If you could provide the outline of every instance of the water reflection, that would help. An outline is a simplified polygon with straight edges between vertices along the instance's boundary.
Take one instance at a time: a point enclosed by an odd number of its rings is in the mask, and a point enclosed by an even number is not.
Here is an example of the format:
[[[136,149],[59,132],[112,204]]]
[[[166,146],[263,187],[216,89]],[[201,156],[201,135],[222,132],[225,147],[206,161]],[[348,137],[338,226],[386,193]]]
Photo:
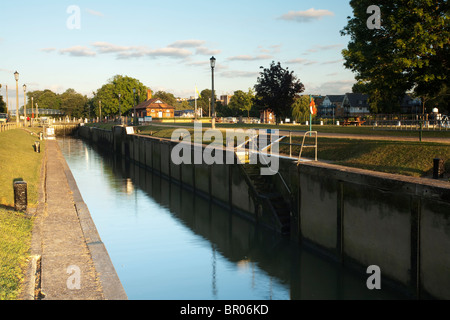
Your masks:
[[[61,148],[113,262],[127,294],[130,299],[250,299],[255,300],[278,299],[388,299],[401,297],[386,290],[371,291],[366,288],[366,278],[353,273],[302,248],[272,232],[263,229],[226,209],[183,188],[178,184],[122,159],[106,155],[80,140],[68,138],[60,141]]]

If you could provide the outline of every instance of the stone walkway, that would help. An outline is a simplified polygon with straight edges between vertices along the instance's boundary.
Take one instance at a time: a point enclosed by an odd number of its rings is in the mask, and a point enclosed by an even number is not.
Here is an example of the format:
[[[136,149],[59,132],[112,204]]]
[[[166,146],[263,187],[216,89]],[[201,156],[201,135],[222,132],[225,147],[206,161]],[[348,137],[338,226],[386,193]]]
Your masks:
[[[46,144],[46,158],[44,170],[45,181],[43,183],[44,194],[42,196],[44,204],[38,207],[32,241],[32,256],[40,258],[40,273],[37,277],[42,291],[42,300],[82,300],[127,299],[125,292],[118,278],[110,259],[93,223],[89,212],[80,195],[74,179],[61,152],[57,141],[49,140]],[[29,285],[29,294],[28,299],[33,299],[31,292],[32,285]],[[33,278],[31,270],[28,279]]]

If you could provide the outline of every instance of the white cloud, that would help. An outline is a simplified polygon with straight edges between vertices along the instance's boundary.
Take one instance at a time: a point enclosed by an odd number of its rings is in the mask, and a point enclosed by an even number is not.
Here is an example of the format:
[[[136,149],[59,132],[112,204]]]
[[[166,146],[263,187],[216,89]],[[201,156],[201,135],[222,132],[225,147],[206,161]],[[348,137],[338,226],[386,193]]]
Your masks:
[[[173,43],[168,46],[168,47],[181,48],[190,48],[194,47],[194,48],[202,46],[205,42],[204,40],[198,40],[192,39],[190,40],[180,40]]]
[[[104,14],[100,12],[95,11],[90,9],[85,10],[90,14],[95,16],[104,17]]]
[[[13,70],[6,69],[0,68],[0,72],[9,73],[13,74],[15,71]]]
[[[301,23],[305,22],[309,22],[322,19],[325,16],[334,16],[334,13],[328,10],[324,10],[322,9],[316,10],[312,8],[305,11],[291,11],[286,14],[285,14],[278,18],[278,19],[282,20],[291,21],[295,21]]]
[[[342,59],[338,59],[340,60],[335,60],[325,61],[321,63],[322,65],[333,64],[337,63],[341,63],[345,60]]]
[[[118,59],[123,59],[143,57],[160,57],[181,58],[185,58],[193,54],[188,49],[168,47],[155,49],[151,49],[146,47],[133,48],[133,49],[129,51],[125,51],[118,54]]]
[[[96,42],[91,45],[99,50],[99,53],[115,53],[133,50],[133,47],[125,46],[120,46],[105,42]]]
[[[67,54],[71,56],[80,57],[91,57],[96,56],[96,53],[88,48],[84,46],[75,46],[68,48],[59,50],[60,54]]]
[[[196,53],[200,55],[216,55],[221,53],[221,50],[215,50],[209,49],[205,47],[199,47],[196,49]]]
[[[279,45],[272,45],[266,48],[262,46],[258,46],[258,50],[263,53],[271,53],[269,54],[279,53],[282,45],[278,44]]]
[[[228,58],[227,60],[232,61],[252,61],[261,60],[270,59],[273,57],[270,55],[260,55],[256,56],[244,55],[240,55],[238,56],[233,56]]]
[[[318,63],[315,61],[310,60],[301,58],[296,58],[294,59],[293,59],[286,61],[286,63],[291,64],[295,64],[310,65]]]

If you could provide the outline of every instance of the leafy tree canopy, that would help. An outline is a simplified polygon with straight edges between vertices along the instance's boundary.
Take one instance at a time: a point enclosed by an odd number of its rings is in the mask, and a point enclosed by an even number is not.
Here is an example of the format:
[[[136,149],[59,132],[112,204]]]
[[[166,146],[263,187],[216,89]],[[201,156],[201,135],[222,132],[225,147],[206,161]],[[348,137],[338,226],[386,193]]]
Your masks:
[[[109,82],[98,89],[93,100],[93,105],[94,111],[97,116],[99,115],[99,101],[101,101],[102,112],[102,116],[109,115],[119,115],[119,94],[121,95],[120,100],[120,107],[123,116],[125,114],[130,110],[140,101],[145,101],[147,97],[147,87],[142,84],[139,80],[127,76],[117,75],[107,81]],[[133,91],[134,87],[137,92],[135,95]]]
[[[229,108],[236,110],[242,111],[247,113],[247,117],[249,117],[250,111],[252,109],[254,102],[255,94],[254,96],[254,92],[250,87],[247,93],[241,90],[235,91],[233,96],[231,98],[229,104]]]
[[[309,120],[310,114],[310,97],[305,95],[300,97],[296,98],[292,106],[292,115],[295,120],[295,121],[299,122]],[[314,118],[317,115],[313,115]]]
[[[396,112],[404,93],[412,89],[416,95],[422,97],[432,97],[438,95],[442,90],[444,86],[449,84],[450,64],[450,29],[449,10],[450,6],[448,0],[397,0],[381,1],[377,4],[381,11],[381,29],[368,29],[367,22],[370,16],[367,12],[367,8],[374,3],[370,0],[351,0],[350,4],[353,9],[353,17],[348,17],[348,23],[340,33],[351,37],[348,47],[342,52],[345,60],[344,66],[353,71],[358,82],[353,90],[369,94],[372,111],[377,112]]]
[[[276,65],[273,60],[269,68],[265,68],[261,67],[263,70],[258,78],[255,88],[256,92],[255,101],[257,105],[260,109],[270,108],[275,112],[277,125],[280,120],[291,116],[292,111],[291,107],[296,97],[304,91],[304,86],[296,77],[292,71],[282,68],[279,61]]]

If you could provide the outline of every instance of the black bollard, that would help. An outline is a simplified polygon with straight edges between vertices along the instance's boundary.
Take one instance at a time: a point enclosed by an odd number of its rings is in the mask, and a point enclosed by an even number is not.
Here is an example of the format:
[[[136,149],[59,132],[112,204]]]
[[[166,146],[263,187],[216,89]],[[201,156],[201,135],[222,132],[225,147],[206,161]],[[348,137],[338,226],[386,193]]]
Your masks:
[[[432,160],[434,165],[433,168],[433,179],[438,179],[443,177],[444,173],[444,160],[442,159],[436,158]]]
[[[14,183],[14,202],[15,210],[18,211],[26,211],[27,209],[27,183],[24,181],[17,181],[15,182]]]

